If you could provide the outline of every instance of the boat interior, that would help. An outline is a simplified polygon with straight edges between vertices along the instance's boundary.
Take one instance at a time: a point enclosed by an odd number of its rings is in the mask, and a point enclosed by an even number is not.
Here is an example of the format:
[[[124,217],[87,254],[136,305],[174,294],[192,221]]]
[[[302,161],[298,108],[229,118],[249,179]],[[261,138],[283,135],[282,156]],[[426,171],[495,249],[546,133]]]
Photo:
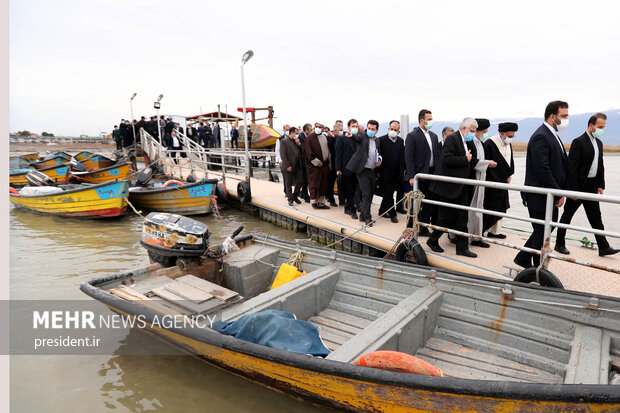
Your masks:
[[[510,381],[556,384],[604,384],[620,382],[620,300],[521,286],[459,275],[431,268],[374,259],[353,254],[255,236],[254,240],[227,255],[222,262],[207,259],[167,268],[157,264],[129,272],[96,286],[159,313],[192,315],[222,310],[222,321],[231,321],[249,313],[272,309],[289,312],[316,325],[324,343],[331,351],[327,359],[348,363],[369,352],[381,350],[393,350],[414,355],[441,369],[445,376],[479,380]],[[303,254],[302,268],[306,274],[273,290],[269,289],[281,264],[286,262],[300,250]]]

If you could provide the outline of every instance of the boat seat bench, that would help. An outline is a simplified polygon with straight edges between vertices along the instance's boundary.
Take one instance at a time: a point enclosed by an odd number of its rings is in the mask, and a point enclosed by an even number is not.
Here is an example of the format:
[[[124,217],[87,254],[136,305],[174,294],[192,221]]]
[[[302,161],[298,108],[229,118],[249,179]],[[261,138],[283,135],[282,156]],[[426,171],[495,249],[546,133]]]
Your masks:
[[[611,359],[610,351],[611,339],[610,335],[605,333],[601,329],[587,326],[580,326],[575,329],[574,337],[571,345],[571,349],[564,382],[566,384],[608,384]]]
[[[283,285],[252,298],[223,312],[222,321],[231,321],[250,313],[267,310],[278,310],[293,313],[298,319],[307,320],[327,307],[331,299],[336,284],[340,277],[340,270],[332,266],[323,266]]]
[[[373,351],[384,350],[391,350],[414,354],[432,336],[436,326],[443,293],[432,286],[426,286],[417,290],[385,313],[326,357],[327,359],[349,363],[362,355]]]

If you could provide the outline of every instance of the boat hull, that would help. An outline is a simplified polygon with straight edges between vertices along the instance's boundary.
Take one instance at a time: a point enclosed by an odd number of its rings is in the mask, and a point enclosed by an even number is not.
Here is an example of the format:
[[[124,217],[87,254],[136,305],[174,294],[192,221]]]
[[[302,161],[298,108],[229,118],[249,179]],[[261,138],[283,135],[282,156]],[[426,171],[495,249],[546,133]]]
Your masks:
[[[70,169],[70,164],[63,164],[59,165],[53,166],[39,171],[43,173],[52,179],[55,183],[66,183],[68,180]]]
[[[20,188],[29,184],[25,177],[26,175],[30,170],[22,170],[24,171],[20,171],[10,172],[9,177],[9,185],[14,188]]]
[[[87,170],[95,168],[99,168],[100,169],[109,167],[114,165],[114,161],[101,155],[93,155],[79,162],[85,166]]]
[[[67,161],[64,157],[60,156],[55,156],[55,157],[47,160],[36,162],[32,164],[35,168],[40,170],[63,164]]]
[[[10,200],[16,207],[33,212],[43,213],[66,217],[91,218],[104,218],[120,216],[124,214],[127,206],[127,199],[128,183],[124,181],[116,181],[107,183],[74,189],[55,194],[48,195],[26,196],[15,194],[10,194]]]
[[[129,199],[132,204],[137,207],[155,211],[173,213],[183,215],[189,215],[208,214],[211,210],[211,196],[218,181],[213,179],[176,187],[161,189],[142,188],[138,187],[129,189]]]
[[[86,151],[82,151],[74,156],[75,160],[76,160],[79,162],[80,162],[94,155],[93,153]]]
[[[33,162],[37,160],[38,156],[38,152],[34,152],[36,153],[32,153],[21,155],[20,156],[25,159],[29,161],[29,162]]]
[[[131,163],[127,163],[119,165],[115,165],[96,171],[78,173],[80,172],[72,172],[71,175],[76,180],[80,182],[97,184],[115,180],[126,180],[129,174]]]

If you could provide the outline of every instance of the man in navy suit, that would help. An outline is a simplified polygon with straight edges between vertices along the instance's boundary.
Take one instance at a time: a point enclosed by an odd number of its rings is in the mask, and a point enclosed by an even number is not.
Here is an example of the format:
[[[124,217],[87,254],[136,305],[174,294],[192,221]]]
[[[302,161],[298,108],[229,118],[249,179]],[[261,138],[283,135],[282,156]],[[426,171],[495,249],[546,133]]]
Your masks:
[[[569,161],[566,152],[557,132],[564,130],[568,127],[568,103],[563,101],[553,101],[548,104],[545,110],[545,121],[533,134],[528,143],[527,147],[525,185],[544,188],[565,189],[568,173]],[[527,206],[530,218],[545,220],[546,195],[523,192],[521,194],[524,204]],[[544,226],[532,223],[533,232],[525,244],[525,246],[539,251],[543,247]],[[540,256],[520,251],[514,259],[516,264],[525,268],[540,265]],[[556,197],[554,203],[552,220],[557,222],[558,210],[564,203],[564,198]]]
[[[430,131],[433,124],[433,117],[431,111],[423,109],[418,113],[419,127],[414,128],[414,130],[408,134],[405,144],[405,159],[406,179],[412,187],[415,175],[419,173],[431,174],[435,174],[435,169],[439,161],[441,150],[438,137],[435,133]],[[437,206],[423,203],[419,215],[420,222],[436,224],[437,216]],[[430,181],[424,180],[419,180],[419,187],[426,199],[437,200],[438,197],[429,190]],[[419,236],[426,236],[430,235],[429,230],[425,227],[420,227]],[[412,226],[411,219],[407,224],[408,228]]]
[[[569,170],[567,184],[567,190],[598,194],[603,194],[605,187],[603,156],[603,145],[600,139],[606,125],[607,116],[602,113],[597,113],[589,118],[587,131],[572,142],[569,155]],[[560,223],[570,224],[572,218],[579,207],[583,204],[588,220],[592,228],[603,230],[604,228],[598,201],[588,201],[568,198],[566,202]],[[595,234],[600,256],[612,255],[618,253],[619,249],[611,248],[605,236]],[[555,250],[563,254],[571,254],[565,246],[566,229],[558,228]]]

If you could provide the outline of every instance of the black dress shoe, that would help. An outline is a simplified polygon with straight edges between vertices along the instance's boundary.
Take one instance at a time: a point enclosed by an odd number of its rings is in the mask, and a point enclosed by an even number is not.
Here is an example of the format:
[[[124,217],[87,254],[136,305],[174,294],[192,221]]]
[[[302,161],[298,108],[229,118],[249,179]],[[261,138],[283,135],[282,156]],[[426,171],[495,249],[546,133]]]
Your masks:
[[[318,204],[319,209],[330,209],[330,206],[323,204]]]
[[[356,212],[356,211],[353,211],[351,214],[351,218],[355,220],[359,219],[358,218],[358,216]]]
[[[489,232],[487,234],[488,239],[489,238],[505,239],[508,237],[504,234],[496,234]]]
[[[600,249],[599,252],[599,256],[603,256],[612,255],[617,253],[620,252],[620,249],[610,248],[612,247],[606,247],[608,248]]]
[[[526,261],[527,260],[520,259],[518,256],[514,258],[513,262],[518,265],[524,268],[528,268],[532,267],[531,259]]]
[[[490,248],[490,244],[485,242],[481,240],[475,240],[471,242],[471,245],[483,248]]]
[[[401,209],[396,209],[396,212],[401,214],[405,214],[408,212],[403,208],[399,208]]]
[[[359,221],[361,222],[365,222],[366,220],[362,214],[360,213],[359,217]]]
[[[373,222],[370,220],[365,220],[365,224],[367,227],[371,227],[373,226]]]
[[[313,209],[321,209],[316,203],[312,203],[311,205]]]
[[[398,223],[399,221],[397,217],[396,216],[392,216],[391,218],[391,222],[394,223]]]
[[[431,242],[429,239],[426,244],[429,246],[432,251],[439,253],[443,253],[444,251],[444,249],[443,248],[439,246],[439,244],[435,242]]]
[[[289,200],[288,203],[289,206],[293,206],[294,204],[292,200]]]
[[[451,238],[449,235],[448,237],[449,241],[453,244],[456,244],[457,243],[456,238],[457,237]]]
[[[420,227],[419,233],[418,236],[422,236],[426,237],[430,236],[430,231],[425,227]]]
[[[566,247],[562,245],[558,245],[556,244],[554,248],[554,250],[560,253],[560,254],[569,255],[570,253],[570,252]]]
[[[456,255],[464,256],[467,257],[476,258],[478,254],[474,253],[468,249],[467,250],[459,251],[456,252]]]
[[[294,199],[293,197],[293,201],[298,204],[301,204],[301,200],[299,198],[295,197]]]
[[[303,198],[306,203],[310,203],[310,198],[308,197],[304,197],[306,198]]]
[[[338,204],[336,202],[332,201],[330,201],[330,207],[338,207]]]

